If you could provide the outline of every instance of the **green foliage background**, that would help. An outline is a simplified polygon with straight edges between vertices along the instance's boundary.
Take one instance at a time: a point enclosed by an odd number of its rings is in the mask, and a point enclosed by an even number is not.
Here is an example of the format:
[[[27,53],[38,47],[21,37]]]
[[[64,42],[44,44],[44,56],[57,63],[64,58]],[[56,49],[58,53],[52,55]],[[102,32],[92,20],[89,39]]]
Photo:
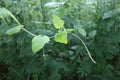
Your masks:
[[[31,48],[31,42],[32,36],[23,31],[20,32],[11,36],[6,35],[6,32],[11,28],[17,25],[13,19],[9,17],[2,19],[0,17],[0,80],[119,80],[120,78],[120,0],[98,0],[92,1],[95,3],[88,3],[93,0],[53,0],[59,2],[66,1],[64,5],[52,7],[47,7],[43,6],[48,2],[51,2],[52,0],[0,0],[0,7],[4,7],[13,13],[14,15],[26,29],[33,33],[37,35],[41,34],[49,36],[53,36],[58,31],[53,27],[52,18],[53,13],[57,15],[65,21],[65,27],[75,29],[74,33],[80,36],[86,44],[97,64],[92,63],[84,47],[80,41],[69,33],[68,38],[68,44],[56,43],[53,38],[42,50],[34,54]],[[86,37],[81,35],[81,28],[85,29],[86,33]]]

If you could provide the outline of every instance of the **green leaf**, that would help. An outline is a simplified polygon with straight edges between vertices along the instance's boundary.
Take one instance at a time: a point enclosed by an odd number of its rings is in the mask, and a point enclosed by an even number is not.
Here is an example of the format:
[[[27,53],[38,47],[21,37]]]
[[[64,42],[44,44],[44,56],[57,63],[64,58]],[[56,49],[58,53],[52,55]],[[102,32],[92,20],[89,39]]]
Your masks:
[[[54,41],[55,40],[57,42],[58,42],[62,43],[67,44],[68,40],[67,39],[67,32],[66,31],[62,31],[60,29],[58,33],[56,33]]]
[[[17,33],[22,29],[23,25],[18,25],[20,26],[17,26],[13,28],[12,28],[5,33],[8,35],[12,35],[16,33]]]
[[[19,22],[11,12],[5,8],[0,8],[0,18],[3,18],[8,16],[12,17],[20,26],[20,23]]]
[[[84,28],[79,27],[78,30],[78,31],[82,36],[86,37],[86,32]]]
[[[66,29],[67,32],[70,33],[74,31],[74,29]]]
[[[61,7],[59,11],[59,15],[61,18],[64,17],[65,9],[66,8]]]
[[[37,52],[44,47],[45,44],[49,42],[50,38],[49,40],[49,37],[44,35],[45,36],[39,35],[37,36],[35,36],[32,40],[32,50],[35,54]]]
[[[55,7],[60,6],[65,4],[65,2],[55,2],[51,1],[53,2],[48,2],[43,6],[46,7]]]
[[[95,29],[93,32],[92,30],[89,34],[89,37],[93,38],[96,34],[97,32]]]
[[[0,18],[4,18],[8,16],[8,12],[7,14],[6,10],[3,9],[5,8],[0,8]]]
[[[55,28],[58,29],[62,28],[64,25],[64,21],[57,16],[55,15],[53,15],[53,19],[52,20]]]
[[[113,12],[111,11],[105,13],[104,14],[102,18],[102,19],[106,19],[112,17],[113,16]]]
[[[114,20],[110,20],[105,24],[109,27],[110,27],[114,25],[115,21]]]

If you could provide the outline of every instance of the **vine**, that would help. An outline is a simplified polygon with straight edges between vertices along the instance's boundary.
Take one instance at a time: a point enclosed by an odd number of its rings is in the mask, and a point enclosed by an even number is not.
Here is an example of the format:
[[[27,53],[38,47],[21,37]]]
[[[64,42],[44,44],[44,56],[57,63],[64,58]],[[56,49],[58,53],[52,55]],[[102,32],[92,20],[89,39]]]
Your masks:
[[[16,33],[20,32],[20,30],[23,30],[29,34],[33,36],[32,43],[32,50],[35,54],[36,53],[43,48],[46,43],[49,43],[50,39],[51,38],[46,35],[36,35],[32,33],[25,28],[24,29],[24,25],[21,24],[10,11],[5,8],[0,8],[0,16],[1,14],[0,18],[3,18],[9,16],[13,18],[16,22],[18,25],[19,26],[17,26],[13,28],[12,28],[6,32],[8,35],[12,35]],[[55,34],[54,39],[57,43],[58,42],[66,44],[68,43],[67,34],[70,33],[81,41],[85,48],[89,56],[93,63],[96,63],[94,59],[92,57],[87,47],[84,42],[79,36],[74,33],[71,33],[75,30],[73,29],[66,29],[64,26],[64,21],[62,19],[55,15],[51,16],[53,17],[52,19],[54,26],[58,31],[59,32]],[[84,32],[84,31],[82,28],[81,30]]]

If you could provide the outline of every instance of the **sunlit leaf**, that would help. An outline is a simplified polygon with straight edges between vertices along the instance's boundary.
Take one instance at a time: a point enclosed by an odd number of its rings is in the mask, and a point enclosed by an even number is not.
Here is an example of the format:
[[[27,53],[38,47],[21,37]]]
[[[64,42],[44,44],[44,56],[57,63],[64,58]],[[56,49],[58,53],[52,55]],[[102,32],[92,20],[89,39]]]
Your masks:
[[[12,28],[6,32],[8,35],[12,35],[16,33],[17,33],[22,29],[23,25],[19,25],[21,26],[17,26]]]
[[[55,36],[55,41],[58,42],[62,43],[67,44],[68,40],[67,39],[67,33],[68,32],[64,31],[59,30],[58,34],[57,32]]]
[[[64,21],[57,16],[55,15],[53,15],[53,19],[52,20],[55,28],[58,29],[62,28],[64,25]]]
[[[35,36],[32,40],[32,50],[35,54],[37,52],[44,47],[45,44],[49,42],[49,40],[50,40],[48,36],[37,35],[39,36]]]

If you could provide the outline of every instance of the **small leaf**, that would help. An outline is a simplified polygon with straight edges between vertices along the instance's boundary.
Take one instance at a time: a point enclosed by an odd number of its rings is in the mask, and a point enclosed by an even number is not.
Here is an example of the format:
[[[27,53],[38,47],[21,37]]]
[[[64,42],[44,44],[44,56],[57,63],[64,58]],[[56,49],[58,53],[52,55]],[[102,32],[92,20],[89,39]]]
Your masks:
[[[6,32],[6,34],[11,35],[12,35],[19,32],[23,26],[24,25],[20,25],[18,26],[17,26],[13,28],[12,28]]]
[[[44,5],[46,7],[54,7],[58,6],[63,5],[66,3],[64,2],[55,2],[51,1],[53,2],[49,2]]]
[[[52,20],[55,28],[58,29],[62,28],[64,25],[64,21],[57,16],[55,15],[53,15],[53,19]]]
[[[4,18],[8,16],[8,12],[7,14],[6,10],[3,9],[5,8],[0,8],[0,18]]]
[[[67,39],[67,32],[65,31],[58,30],[60,31],[55,35],[55,39],[53,39],[57,42],[58,42],[62,43],[67,44],[68,40]]]
[[[82,36],[86,37],[86,32],[84,28],[79,27],[78,30],[78,31]]]
[[[97,33],[95,29],[93,32],[92,30],[89,34],[89,37],[93,38],[96,34]]]
[[[64,16],[65,12],[65,8],[61,7],[63,8],[60,8],[58,16],[59,15],[62,19]]]
[[[67,32],[70,33],[74,31],[74,29],[66,29]]]
[[[105,24],[109,27],[110,27],[114,25],[115,21],[114,20],[110,20]]]
[[[49,42],[49,40],[50,40],[48,36],[37,35],[39,36],[35,36],[32,40],[32,50],[35,54],[37,52],[44,47],[45,44]]]
[[[19,25],[20,23],[19,22],[11,12],[5,8],[0,8],[0,18],[3,18],[9,16],[13,18]]]
[[[104,14],[102,18],[102,19],[106,19],[112,17],[113,16],[113,12],[111,11],[105,13]]]

